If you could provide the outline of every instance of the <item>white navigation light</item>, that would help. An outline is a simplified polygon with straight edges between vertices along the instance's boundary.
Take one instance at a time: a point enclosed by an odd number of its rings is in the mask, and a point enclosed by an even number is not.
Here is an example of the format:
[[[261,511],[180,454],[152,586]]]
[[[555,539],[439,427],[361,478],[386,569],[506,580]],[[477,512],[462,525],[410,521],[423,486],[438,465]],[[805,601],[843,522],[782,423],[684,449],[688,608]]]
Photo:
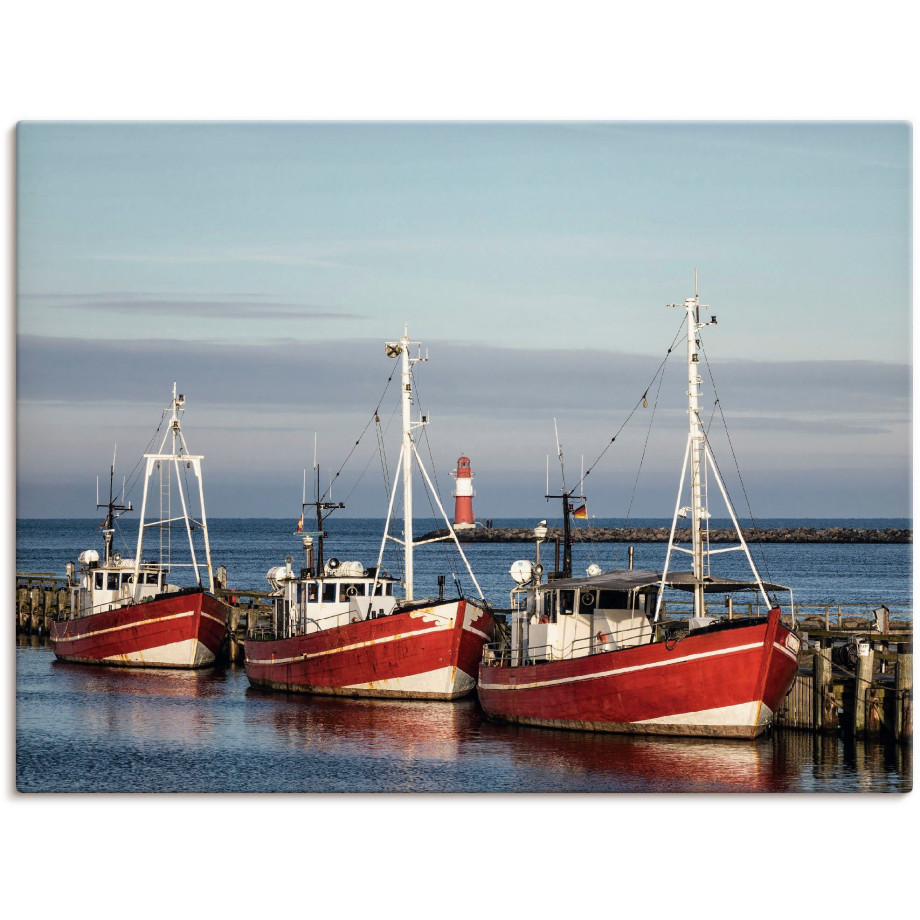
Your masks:
[[[531,581],[533,576],[533,564],[528,560],[516,560],[509,569],[509,573],[514,581],[519,585],[525,584]]]
[[[596,564],[592,564],[587,568],[586,573],[589,577],[595,577],[602,574],[602,570],[600,566]]]

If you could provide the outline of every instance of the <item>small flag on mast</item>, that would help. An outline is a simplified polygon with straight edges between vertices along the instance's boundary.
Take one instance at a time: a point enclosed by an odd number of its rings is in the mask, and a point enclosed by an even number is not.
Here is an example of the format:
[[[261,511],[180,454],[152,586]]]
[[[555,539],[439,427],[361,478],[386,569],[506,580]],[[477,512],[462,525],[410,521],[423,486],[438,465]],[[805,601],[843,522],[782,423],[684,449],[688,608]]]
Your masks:
[[[294,533],[303,533],[303,514],[301,514],[300,518],[297,524],[297,527]]]
[[[586,506],[586,503],[577,508],[573,508],[572,514],[575,519],[586,520],[588,517]]]

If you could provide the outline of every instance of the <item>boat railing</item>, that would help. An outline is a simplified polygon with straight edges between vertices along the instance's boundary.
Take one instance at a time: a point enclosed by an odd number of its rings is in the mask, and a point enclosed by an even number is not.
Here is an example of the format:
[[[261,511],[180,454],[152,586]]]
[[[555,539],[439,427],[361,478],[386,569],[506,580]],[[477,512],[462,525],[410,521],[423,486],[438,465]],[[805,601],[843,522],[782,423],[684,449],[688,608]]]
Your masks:
[[[647,643],[649,638],[649,630],[645,623],[631,629],[608,633],[601,628],[593,635],[583,636],[565,644],[549,643],[539,646],[529,645],[524,648],[512,650],[506,641],[489,643],[484,648],[482,661],[483,665],[491,667],[506,667],[512,664],[532,664],[540,662],[568,660],[628,648]]]
[[[795,602],[795,621],[800,627],[818,629],[872,628],[887,613],[891,629],[910,629],[912,622],[912,605],[908,603],[881,602],[817,603],[803,603]],[[705,613],[718,619],[735,619],[765,615],[767,611],[764,605],[758,602],[734,602],[730,604],[707,597]],[[694,616],[692,602],[670,601],[662,604],[662,619]],[[781,605],[783,622],[791,620],[787,605]]]
[[[300,614],[294,617],[293,622],[297,635],[309,634],[364,621],[368,619],[380,619],[401,611],[402,608],[394,608],[388,613],[372,611],[368,614],[363,614],[351,607],[320,617]],[[254,632],[250,629],[250,636],[255,639]]]
[[[152,597],[143,598],[139,600],[129,597],[120,596],[115,598],[100,602],[93,605],[78,603],[56,613],[54,619],[59,622],[81,619],[99,613],[107,612],[116,609],[121,609],[148,602]]]

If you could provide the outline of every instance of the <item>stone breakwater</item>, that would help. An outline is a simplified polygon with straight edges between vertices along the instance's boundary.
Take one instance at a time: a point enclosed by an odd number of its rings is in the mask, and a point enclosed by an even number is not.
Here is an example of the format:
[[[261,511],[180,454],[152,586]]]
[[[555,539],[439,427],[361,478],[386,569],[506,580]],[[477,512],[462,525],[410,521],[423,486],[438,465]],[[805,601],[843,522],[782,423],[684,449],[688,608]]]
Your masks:
[[[751,543],[872,543],[905,544],[912,542],[912,531],[908,529],[864,529],[833,527],[829,528],[743,528],[745,539]],[[573,542],[667,543],[671,528],[612,528],[573,528]],[[478,528],[474,530],[457,530],[459,541],[466,543],[483,542],[534,542],[533,529]],[[735,530],[715,529],[709,533],[710,543],[737,543]],[[548,528],[546,542],[563,538],[562,528]],[[427,533],[423,539],[449,535],[445,529]],[[687,539],[687,531],[683,529],[681,533]]]

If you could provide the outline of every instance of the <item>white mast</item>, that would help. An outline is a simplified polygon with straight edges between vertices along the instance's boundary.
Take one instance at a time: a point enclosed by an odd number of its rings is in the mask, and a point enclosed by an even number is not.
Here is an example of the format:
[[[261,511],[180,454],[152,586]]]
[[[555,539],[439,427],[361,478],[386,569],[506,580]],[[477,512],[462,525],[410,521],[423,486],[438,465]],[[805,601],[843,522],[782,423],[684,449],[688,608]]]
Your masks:
[[[403,476],[403,511],[404,533],[402,542],[389,535],[389,526],[395,494],[395,486],[391,494],[386,523],[377,564],[379,570],[387,537],[403,544],[405,555],[405,588],[407,601],[414,599],[414,549],[412,489],[412,463],[416,462],[430,489],[449,531],[466,566],[469,574],[481,597],[482,591],[471,569],[455,532],[421,460],[412,433],[415,428],[421,428],[429,423],[426,415],[413,424],[411,416],[412,402],[412,366],[429,359],[421,356],[421,343],[409,340],[406,324],[403,337],[399,341],[385,343],[386,354],[392,358],[402,356],[402,418],[403,426],[400,459]],[[410,357],[409,349],[413,344],[419,348],[416,357]],[[426,540],[419,543],[431,542],[435,540]]]
[[[672,550],[691,554],[694,583],[694,617],[705,617],[704,592],[704,579],[708,572],[708,561],[713,552],[724,552],[740,549],[744,551],[766,604],[770,608],[770,601],[749,551],[725,488],[712,457],[699,415],[699,401],[701,377],[698,372],[699,364],[699,329],[717,323],[714,315],[708,323],[700,322],[699,309],[703,305],[699,304],[698,270],[694,269],[695,295],[682,303],[687,315],[687,364],[689,432],[675,510],[655,616],[658,620]],[[705,506],[706,471],[711,468],[736,530],[740,545],[713,551],[709,549],[708,510]],[[688,510],[691,518],[692,540],[690,551],[674,544],[677,517],[685,515]],[[690,508],[681,508],[681,499],[688,461],[690,469]],[[673,308],[680,305],[668,304]]]
[[[704,575],[703,558],[703,528],[702,467],[705,439],[699,417],[699,388],[701,378],[698,372],[699,316],[698,271],[694,269],[695,297],[686,299],[684,305],[687,312],[687,334],[688,398],[691,506],[692,546],[693,571],[695,583],[694,592],[694,614],[697,618],[705,615],[702,579]]]
[[[406,324],[404,334],[400,341],[402,362],[402,425],[403,493],[403,509],[405,552],[405,587],[407,599],[414,599],[413,523],[412,484],[411,466],[413,457],[411,425],[412,389],[411,366],[423,359],[411,360],[409,353],[409,342]]]

